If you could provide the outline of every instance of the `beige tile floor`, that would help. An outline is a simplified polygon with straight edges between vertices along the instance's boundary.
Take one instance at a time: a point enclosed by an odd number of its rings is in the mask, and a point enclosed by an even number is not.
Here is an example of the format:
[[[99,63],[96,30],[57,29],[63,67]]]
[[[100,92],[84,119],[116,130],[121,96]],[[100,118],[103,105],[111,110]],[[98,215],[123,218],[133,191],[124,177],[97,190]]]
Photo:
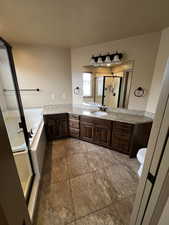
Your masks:
[[[56,141],[51,143],[45,157],[44,169],[35,216],[35,225],[61,225],[65,224],[78,225],[128,225],[132,209],[138,183],[138,178],[136,173],[139,165],[136,159],[131,159],[126,155],[92,144],[75,139],[71,138]]]

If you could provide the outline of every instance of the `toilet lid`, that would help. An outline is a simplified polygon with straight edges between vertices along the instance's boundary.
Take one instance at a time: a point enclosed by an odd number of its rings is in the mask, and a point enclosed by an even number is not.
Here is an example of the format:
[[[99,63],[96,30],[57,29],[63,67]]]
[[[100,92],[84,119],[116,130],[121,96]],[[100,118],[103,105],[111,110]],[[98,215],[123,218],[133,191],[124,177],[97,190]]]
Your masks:
[[[137,158],[140,163],[143,164],[145,159],[146,152],[147,148],[143,148],[139,150],[137,154]]]

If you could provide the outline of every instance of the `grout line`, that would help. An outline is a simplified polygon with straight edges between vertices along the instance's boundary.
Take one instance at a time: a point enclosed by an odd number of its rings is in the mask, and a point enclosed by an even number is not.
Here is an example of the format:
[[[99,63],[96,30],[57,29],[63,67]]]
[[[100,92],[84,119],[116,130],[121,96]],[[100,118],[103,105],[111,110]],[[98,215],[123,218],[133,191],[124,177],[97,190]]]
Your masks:
[[[110,207],[115,199],[112,199],[112,196],[111,199],[111,203],[99,209],[93,211],[84,216],[82,216],[78,218],[76,218],[75,207],[73,197],[73,192],[71,182],[71,180],[84,175],[89,174],[94,174],[99,172],[97,171],[103,170],[114,167],[115,166],[119,165],[123,166],[123,165],[127,167],[127,169],[132,171],[132,167],[130,168],[127,163],[119,160],[112,153],[112,157],[116,159],[118,163],[112,164],[113,165],[104,166],[100,168],[96,168],[96,170],[91,169],[91,171],[83,173],[71,178],[68,163],[68,158],[69,156],[66,150],[66,146],[63,142],[63,146],[65,151],[65,155],[64,157],[66,161],[66,165],[68,174],[68,176],[64,178],[66,179],[56,181],[56,183],[61,182],[65,182],[66,180],[69,184],[70,193],[70,197],[72,202],[72,208],[73,214],[75,219],[68,223],[65,224],[70,224],[75,223],[76,225],[76,221],[78,221],[84,218],[102,210],[106,208]],[[74,153],[77,154],[84,154],[85,158],[87,159],[87,163],[90,169],[88,157],[87,156],[89,152],[97,152],[95,151],[89,151],[90,147],[84,146],[82,147],[86,148],[86,152]],[[126,199],[129,197],[127,196],[124,198],[120,199],[116,199],[116,201],[121,201],[122,199]],[[81,141],[77,143],[84,143],[85,146],[85,144],[83,141]],[[52,145],[52,151],[54,147],[54,146],[53,142]],[[108,179],[108,175],[106,173],[106,179]],[[71,143],[72,145],[76,144],[76,141],[75,143]],[[42,174],[42,178],[44,175],[45,174]],[[51,171],[50,168],[49,171]],[[111,151],[110,149],[109,151]],[[100,159],[100,156],[99,157]],[[55,182],[54,183],[55,185]],[[132,197],[132,194],[131,195]]]
[[[111,203],[99,209],[93,211],[89,213],[84,216],[82,216],[78,218],[77,218],[73,221],[71,222],[75,222],[80,220],[91,215],[100,211],[104,209],[109,208],[112,204],[114,202],[111,202]]]
[[[118,160],[119,164],[116,163],[108,166],[104,166],[96,169],[97,170],[89,170],[89,172],[85,172],[80,174],[73,177],[70,177],[70,173],[68,172],[69,173],[69,177],[65,177],[65,179],[59,180],[55,182],[65,181],[69,179],[74,179],[81,176],[88,174],[95,173],[99,170],[109,169],[110,168],[118,165],[125,166],[126,166],[129,171],[130,168],[132,179],[133,177],[134,179],[133,174],[135,175],[135,172],[132,171],[132,168],[131,170],[129,165],[124,162],[122,163],[123,162],[119,162],[121,161],[117,159],[117,162]],[[84,155],[87,160],[88,165],[90,168],[89,164],[89,161],[87,156],[88,152],[92,152],[93,151],[89,151],[88,148],[86,152],[75,153],[76,155],[79,154],[84,154]],[[67,152],[66,155],[64,158],[70,157],[70,155],[67,155]],[[68,166],[68,160],[67,162],[67,168]],[[114,157],[113,154],[112,156]],[[65,149],[65,146],[64,147]]]

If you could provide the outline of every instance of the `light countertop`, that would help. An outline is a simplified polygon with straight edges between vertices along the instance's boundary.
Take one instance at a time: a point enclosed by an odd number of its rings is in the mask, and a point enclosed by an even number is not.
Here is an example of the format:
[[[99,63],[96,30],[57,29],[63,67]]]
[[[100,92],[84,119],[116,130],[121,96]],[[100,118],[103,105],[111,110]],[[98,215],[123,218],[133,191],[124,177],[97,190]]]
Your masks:
[[[44,106],[43,114],[46,115],[58,114],[63,113],[72,113],[74,114],[88,116],[103,119],[109,120],[122,122],[134,124],[145,123],[152,122],[152,118],[146,117],[148,116],[141,115],[141,113],[135,111],[134,113],[130,110],[125,109],[121,109],[113,111],[109,111],[108,110],[107,115],[96,115],[92,112],[95,112],[99,110],[95,107],[87,107],[78,105],[64,104],[59,104],[57,105],[50,105]]]

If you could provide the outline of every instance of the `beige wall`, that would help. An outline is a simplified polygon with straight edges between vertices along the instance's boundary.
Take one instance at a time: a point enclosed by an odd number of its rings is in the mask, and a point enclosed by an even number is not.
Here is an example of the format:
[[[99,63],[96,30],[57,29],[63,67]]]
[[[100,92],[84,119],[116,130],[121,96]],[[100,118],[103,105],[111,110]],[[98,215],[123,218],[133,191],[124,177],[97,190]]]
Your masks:
[[[1,80],[1,78],[0,79],[0,106],[2,111],[6,111],[7,107],[5,99],[2,85]],[[1,76],[1,74],[0,72],[0,78]]]
[[[72,74],[72,86],[73,90],[78,85],[81,89],[81,95],[82,93],[82,78],[83,66],[89,64],[90,57],[94,54],[106,53],[115,50],[121,51],[127,54],[129,60],[134,60],[135,64],[130,96],[129,99],[129,108],[139,110],[145,110],[147,103],[149,91],[152,79],[155,62],[157,52],[160,38],[160,33],[153,33],[149,34],[143,35],[120,40],[105,43],[96,45],[86,46],[88,47],[75,48],[71,50]],[[140,98],[135,97],[133,93],[138,86],[142,86],[145,90],[145,96]],[[82,102],[82,96],[77,96],[73,94],[73,102],[78,104]]]
[[[18,79],[19,84],[21,88],[40,88],[40,92],[22,92],[22,98],[24,107],[39,107],[48,104],[67,103],[71,103],[72,98],[71,83],[71,75],[70,54],[70,50],[62,48],[53,48],[42,46],[19,45],[15,45],[13,48],[14,57]],[[14,107],[13,102],[13,98],[9,96],[8,99],[8,104],[12,109]]]
[[[8,92],[8,93],[3,91],[3,89],[14,89],[13,82],[9,65],[8,61],[8,57],[6,49],[0,49],[0,106],[2,111],[6,111],[7,110],[9,106],[8,105],[8,96],[12,96],[13,104],[16,108],[17,107],[16,103],[16,99],[13,93],[12,92]]]
[[[147,107],[146,111],[151,112],[155,112],[158,100],[160,94],[161,82],[162,81],[165,68],[167,60],[169,56],[169,27],[165,29],[164,29],[161,34],[161,38],[157,56],[156,61],[153,78],[151,86],[150,93],[148,100]]]

